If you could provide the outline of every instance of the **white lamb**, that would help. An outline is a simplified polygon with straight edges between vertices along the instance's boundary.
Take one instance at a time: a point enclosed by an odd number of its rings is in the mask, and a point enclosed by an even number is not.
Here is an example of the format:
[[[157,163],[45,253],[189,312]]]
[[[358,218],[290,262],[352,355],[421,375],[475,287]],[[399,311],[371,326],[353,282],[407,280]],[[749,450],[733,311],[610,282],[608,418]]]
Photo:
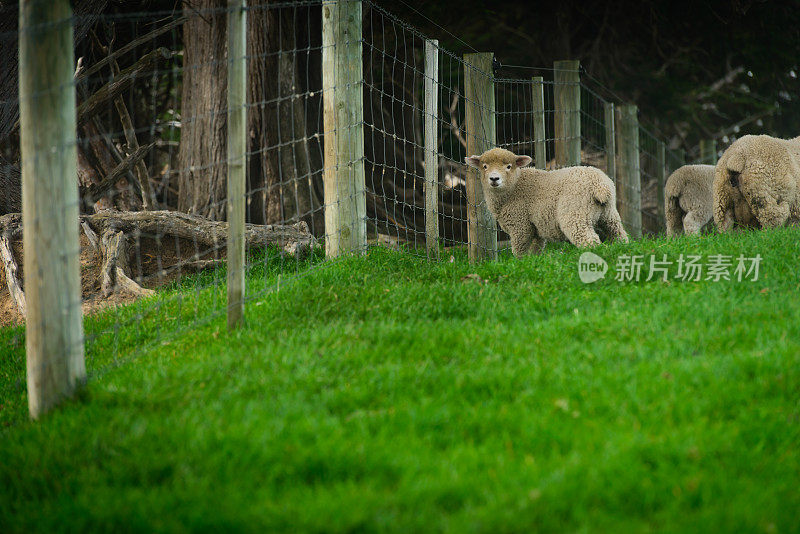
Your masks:
[[[682,231],[689,235],[699,233],[703,227],[709,223],[713,216],[713,185],[715,173],[715,165],[684,165],[673,172],[666,181],[664,189],[665,195],[666,230],[669,237],[678,236]]]
[[[714,219],[719,232],[728,231],[736,225],[743,227],[774,228],[800,222],[800,137],[792,139],[782,139],[764,135],[745,135],[734,142],[723,154],[716,166],[714,185]]]
[[[548,171],[525,167],[531,163],[530,156],[519,156],[505,149],[494,148],[479,156],[466,157],[466,163],[479,169],[487,206],[501,226],[511,236],[512,252],[517,256],[541,250],[546,240],[559,241],[567,240],[580,248],[602,243],[596,229],[603,235],[626,242],[628,238],[615,205],[616,199],[614,183],[598,168],[580,166]]]

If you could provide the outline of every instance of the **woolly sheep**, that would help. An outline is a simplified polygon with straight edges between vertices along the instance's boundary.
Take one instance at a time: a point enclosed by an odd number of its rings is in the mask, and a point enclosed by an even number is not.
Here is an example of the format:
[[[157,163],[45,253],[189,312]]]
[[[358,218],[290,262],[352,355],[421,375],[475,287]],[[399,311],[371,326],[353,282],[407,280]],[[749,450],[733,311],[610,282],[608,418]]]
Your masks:
[[[665,210],[667,235],[671,237],[676,236],[684,232],[689,235],[698,233],[713,218],[713,185],[715,173],[715,165],[684,165],[673,172],[668,178],[665,184]]]
[[[800,201],[798,195],[800,176],[800,137],[788,140],[762,135],[746,135],[734,142],[723,154],[716,166],[713,186],[714,202],[714,221],[719,231],[729,231],[735,224],[747,227],[773,228],[800,220]]]
[[[527,253],[540,251],[546,240],[560,241],[567,240],[579,247],[593,246],[602,242],[595,229],[599,229],[603,235],[627,242],[628,238],[615,205],[616,201],[614,183],[598,168],[580,166],[548,171],[525,167],[532,162],[529,156],[519,156],[505,149],[494,148],[479,156],[474,155],[465,158],[467,164],[479,169],[485,198],[489,209],[503,228],[511,236],[512,252],[518,257]]]

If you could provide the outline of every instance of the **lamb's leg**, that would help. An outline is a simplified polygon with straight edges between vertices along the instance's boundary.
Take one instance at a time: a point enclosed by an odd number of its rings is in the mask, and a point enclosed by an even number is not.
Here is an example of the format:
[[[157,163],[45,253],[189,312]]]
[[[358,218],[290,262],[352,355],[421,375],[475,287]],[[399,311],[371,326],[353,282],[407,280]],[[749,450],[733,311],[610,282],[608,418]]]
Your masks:
[[[535,234],[535,230],[531,224],[513,228],[510,232],[512,252],[514,256],[519,258],[528,253],[531,249],[532,245],[537,239]]]
[[[680,234],[682,229],[682,218],[681,220],[682,211],[679,204],[678,199],[673,197],[668,199],[666,203],[666,211],[665,215],[666,221],[666,233],[668,237],[674,237]]]
[[[534,236],[529,246],[527,253],[530,254],[539,254],[544,248],[545,244],[545,240],[538,237]]]
[[[690,210],[683,219],[683,227],[685,234],[689,235],[698,234],[703,227],[709,222],[711,214],[703,211],[695,210]]]
[[[714,185],[714,201],[713,215],[715,224],[718,232],[727,232],[732,229],[735,221],[734,212],[734,208],[732,199],[724,181],[715,180]]]
[[[593,226],[590,221],[577,219],[569,221],[561,225],[561,230],[571,243],[580,248],[593,246],[601,244],[601,241]]]

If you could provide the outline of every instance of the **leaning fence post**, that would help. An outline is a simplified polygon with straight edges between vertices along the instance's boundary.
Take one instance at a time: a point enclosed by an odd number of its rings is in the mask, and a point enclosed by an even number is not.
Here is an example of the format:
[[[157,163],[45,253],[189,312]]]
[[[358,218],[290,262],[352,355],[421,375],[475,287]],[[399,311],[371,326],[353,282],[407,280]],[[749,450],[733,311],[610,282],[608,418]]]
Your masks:
[[[362,33],[362,2],[358,0],[325,0],[322,5],[322,63],[324,131],[324,169],[323,174],[325,213],[325,236],[326,256],[334,257],[347,253],[366,251],[366,195],[364,161]]]
[[[245,218],[246,170],[246,149],[247,145],[246,126],[246,23],[245,0],[228,0],[228,107],[227,126],[228,130],[227,151],[228,174],[227,179],[227,202],[228,238],[226,258],[227,262],[227,318],[228,328],[233,328],[241,324],[244,316],[245,268],[245,241],[244,236]]]
[[[428,258],[438,260],[439,256],[438,198],[438,160],[437,156],[438,92],[439,87],[438,78],[438,40],[425,40],[425,70],[424,89],[425,93],[424,126],[424,139],[425,149],[424,156],[426,245]]]
[[[580,165],[581,161],[580,91],[580,62],[576,60],[554,61],[554,92],[555,114],[554,128],[555,148],[555,162],[557,167]]]
[[[614,181],[616,181],[616,155],[615,132],[614,103],[610,102],[605,102],[604,107],[605,137],[606,171],[606,174]]]
[[[542,77],[532,77],[532,90],[534,145],[534,155],[535,169],[546,169],[546,140],[544,94],[544,83]]]
[[[618,158],[616,188],[618,209],[624,225],[632,237],[640,238],[642,234],[641,199],[641,186],[639,152],[639,129],[636,105],[621,105],[616,108],[616,141]]]
[[[467,155],[479,155],[496,145],[495,103],[494,82],[492,71],[493,53],[464,54],[464,84],[465,82]],[[485,203],[479,171],[469,167],[466,183],[468,223],[468,250],[469,260],[473,262],[483,259],[497,259],[497,233],[495,220]]]
[[[716,143],[714,139],[700,139],[700,161],[702,164],[715,165],[717,161]]]
[[[665,226],[666,222],[665,215],[665,202],[664,191],[666,176],[666,149],[664,141],[656,141],[656,171],[655,175],[656,181],[657,213],[657,223],[659,230],[666,230]]]
[[[19,83],[22,167],[24,283],[27,308],[26,325],[27,390],[30,415],[35,419],[75,392],[86,380],[83,339],[79,264],[77,158],[72,15],[69,0],[30,0],[19,3]]]

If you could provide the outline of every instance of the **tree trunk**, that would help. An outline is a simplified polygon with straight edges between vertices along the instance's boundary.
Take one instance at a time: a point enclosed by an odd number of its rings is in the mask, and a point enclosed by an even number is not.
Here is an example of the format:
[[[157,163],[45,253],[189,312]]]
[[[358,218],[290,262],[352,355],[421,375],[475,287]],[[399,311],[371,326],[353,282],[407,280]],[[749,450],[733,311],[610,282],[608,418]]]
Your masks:
[[[184,47],[184,61],[182,95],[182,129],[178,162],[180,171],[178,208],[182,211],[217,220],[223,219],[225,215],[226,167],[226,116],[227,104],[226,13],[223,9],[227,4],[225,0],[191,0],[184,3],[184,14],[189,17],[183,28]]]
[[[250,162],[250,203],[249,218],[252,222],[271,224],[304,220],[317,235],[325,228],[322,215],[317,211],[321,205],[317,184],[321,175],[313,172],[307,137],[306,112],[306,98],[302,95],[310,83],[300,75],[311,70],[309,55],[305,51],[309,46],[308,17],[320,17],[318,12],[305,8],[285,7],[277,9],[251,10],[248,14],[248,55],[251,59],[248,65],[248,100],[252,106],[249,110],[248,129],[253,156]]]

